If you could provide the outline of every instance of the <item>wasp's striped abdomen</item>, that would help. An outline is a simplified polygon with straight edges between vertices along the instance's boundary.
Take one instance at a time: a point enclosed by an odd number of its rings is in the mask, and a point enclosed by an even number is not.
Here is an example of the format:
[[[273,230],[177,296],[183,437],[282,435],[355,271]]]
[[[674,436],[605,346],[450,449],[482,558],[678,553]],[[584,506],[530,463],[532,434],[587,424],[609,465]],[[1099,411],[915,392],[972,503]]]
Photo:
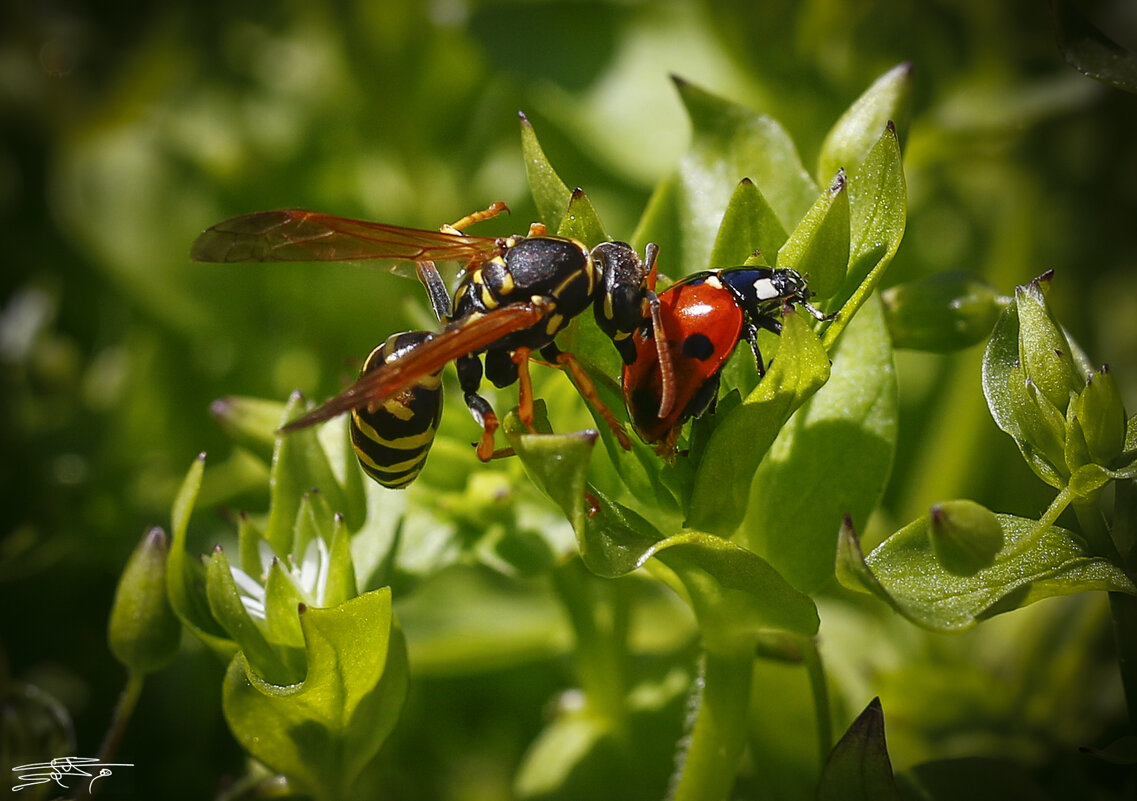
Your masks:
[[[364,472],[383,486],[394,489],[405,488],[417,477],[424,465],[441,417],[443,405],[441,375],[440,371],[425,375],[409,387],[371,407],[365,406],[351,410],[351,433],[352,444]],[[361,376],[404,355],[433,336],[427,332],[413,331],[393,335],[369,354],[361,372]]]

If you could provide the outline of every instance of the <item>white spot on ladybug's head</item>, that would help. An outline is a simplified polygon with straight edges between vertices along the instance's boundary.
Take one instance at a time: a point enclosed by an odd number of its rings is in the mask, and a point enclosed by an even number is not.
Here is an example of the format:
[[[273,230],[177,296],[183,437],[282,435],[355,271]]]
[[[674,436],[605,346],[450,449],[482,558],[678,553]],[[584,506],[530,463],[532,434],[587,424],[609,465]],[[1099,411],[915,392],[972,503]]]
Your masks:
[[[768,278],[762,278],[755,281],[753,286],[756,297],[760,300],[768,300],[779,297],[780,293],[772,280]]]

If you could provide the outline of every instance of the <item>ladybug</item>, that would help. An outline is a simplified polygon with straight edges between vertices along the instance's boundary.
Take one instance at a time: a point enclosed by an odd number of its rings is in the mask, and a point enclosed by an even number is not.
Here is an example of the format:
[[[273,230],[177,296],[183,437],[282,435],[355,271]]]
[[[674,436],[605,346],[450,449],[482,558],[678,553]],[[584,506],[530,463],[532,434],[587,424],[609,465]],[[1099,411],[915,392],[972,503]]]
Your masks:
[[[660,452],[673,452],[682,424],[712,408],[717,396],[722,369],[740,341],[749,341],[760,377],[766,371],[756,336],[760,329],[781,333],[781,310],[788,305],[799,304],[818,320],[833,319],[807,302],[811,294],[803,277],[794,270],[763,267],[736,267],[699,272],[679,280],[658,295],[664,343],[659,343],[659,352],[669,351],[674,397],[664,400],[667,365],[654,358],[655,349],[649,346],[654,330],[645,322],[633,336],[639,358],[623,366],[622,385],[628,412],[636,432],[648,444],[659,443]]]

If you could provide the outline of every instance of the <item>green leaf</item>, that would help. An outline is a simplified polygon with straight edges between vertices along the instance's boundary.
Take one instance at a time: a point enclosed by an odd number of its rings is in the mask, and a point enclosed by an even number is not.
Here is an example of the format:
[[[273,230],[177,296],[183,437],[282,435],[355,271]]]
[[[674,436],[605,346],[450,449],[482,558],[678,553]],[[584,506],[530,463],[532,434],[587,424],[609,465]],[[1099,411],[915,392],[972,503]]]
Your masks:
[[[210,407],[210,412],[221,428],[234,442],[247,448],[267,462],[271,458],[276,437],[275,431],[279,424],[285,407],[281,402],[256,398],[231,396],[215,400]]]
[[[1120,455],[1124,446],[1127,422],[1126,411],[1116,382],[1107,365],[1103,365],[1098,371],[1088,376],[1086,385],[1071,404],[1070,415],[1077,419],[1084,434],[1089,455],[1101,464],[1107,465]]]
[[[1018,406],[1021,401],[1012,388],[1012,378],[1017,383],[1023,382],[1018,362],[1018,349],[1019,327],[1017,304],[1012,301],[999,316],[985,350],[981,375],[983,391],[992,417],[998,427],[1018,442],[1022,437],[1016,414]]]
[[[840,521],[845,514],[863,526],[882,495],[888,479],[896,446],[898,419],[897,385],[890,344],[878,300],[871,300],[849,327],[833,354],[832,373],[827,383],[788,420],[759,467],[751,489],[749,509],[741,532],[743,543],[770,561],[794,586],[806,592],[814,592],[830,580],[834,571],[833,556]]]
[[[1021,328],[1021,300],[1029,295],[1034,332],[1052,328],[1049,315],[1039,308],[1038,298],[1040,291],[1019,292],[997,320],[983,357],[982,384],[988,407],[997,426],[1014,439],[1028,465],[1045,482],[1060,490],[1066,485],[1069,474],[1065,453],[1066,419],[1033,381],[1028,381],[1022,355],[1024,332]],[[1055,365],[1062,359],[1051,352],[1050,366],[1065,374],[1068,368]],[[1047,357],[1039,354],[1034,363],[1048,362]],[[1043,371],[1054,377],[1054,370],[1043,367]],[[1060,398],[1061,393],[1054,393],[1054,385],[1050,392]]]
[[[560,223],[555,230],[557,235],[577,239],[591,246],[610,239],[591,201],[583,190],[578,188],[573,191],[566,211]]]
[[[600,576],[613,578],[625,575],[642,566],[651,553],[654,546],[663,539],[662,534],[636,512],[610,500],[593,488],[589,488],[589,507],[586,515],[579,520],[584,526],[577,533],[581,555],[585,565],[593,572]]]
[[[507,439],[522,462],[531,480],[559,506],[576,531],[582,530],[585,511],[585,479],[588,461],[598,436],[596,431],[586,431],[563,434],[536,434],[522,433],[509,423],[505,428]]]
[[[715,535],[694,531],[686,531],[656,543],[649,553],[673,571],[683,585],[697,618],[707,648],[718,651],[732,651],[740,641],[751,641],[760,633],[774,629],[810,637],[818,631],[819,619],[815,605],[808,596],[796,590],[764,560],[746,549]]]
[[[742,178],[749,178],[759,187],[785,230],[803,216],[816,198],[817,188],[802,164],[793,142],[782,127],[772,118],[726,100],[677,78],[676,84],[694,129],[691,148],[680,161],[677,202],[682,251],[667,257],[684,265],[684,272],[694,272],[707,266],[714,241],[731,193]]]
[[[901,130],[905,130],[910,106],[913,66],[906,62],[896,66],[878,78],[844,113],[827,135],[822,145],[816,174],[819,184],[828,181],[840,168],[851,172],[863,161],[884,128],[891,122]]]
[[[687,532],[665,539],[639,515],[611,501],[584,484],[587,460],[596,436],[512,434],[510,440],[535,482],[562,508],[576,532],[583,561],[590,570],[605,577],[623,576],[644,565],[653,556],[668,567],[683,585],[709,642],[731,642],[769,628],[780,628],[809,636],[817,631],[817,612],[810,598],[796,591],[760,557],[722,538],[698,532]]]
[[[303,675],[303,663],[286,663],[281,654],[268,641],[243,604],[228,561],[220,547],[214,550],[207,564],[206,579],[206,589],[212,613],[237,644],[244,656],[260,674],[277,683],[286,684],[296,681]]]
[[[1103,558],[1092,556],[1080,536],[1055,526],[1040,528],[1038,522],[1003,514],[995,515],[1003,531],[1004,545],[991,566],[964,577],[947,570],[938,560],[929,537],[929,518],[919,518],[884,541],[865,559],[850,525],[842,529],[838,555],[838,578],[847,587],[874,593],[911,621],[930,630],[948,632],[965,630],[984,618],[1017,609],[1048,597],[1097,590],[1137,594],[1137,590],[1122,570]]]
[[[342,517],[336,515],[329,547],[329,571],[325,589],[324,606],[336,606],[356,596],[358,592],[356,584],[355,571],[351,551],[351,537]]]
[[[843,285],[849,263],[850,243],[850,213],[845,172],[841,169],[799,223],[777,254],[777,267],[795,270],[808,279],[810,291],[819,298],[829,298]]]
[[[630,241],[634,246],[641,249],[650,242],[656,243],[660,249],[658,265],[661,274],[675,277],[683,274],[679,229],[679,183],[677,175],[671,175],[664,178],[657,184],[639,221]]]
[[[301,614],[308,668],[303,682],[288,686],[273,685],[252,671],[243,655],[238,655],[230,664],[223,687],[223,710],[235,737],[252,756],[286,776],[295,790],[328,801],[350,798],[353,785],[393,729],[407,691],[407,666],[404,640],[392,617],[390,590],[385,588],[365,594],[332,609],[308,609]]]
[[[784,317],[778,353],[765,376],[746,400],[718,422],[699,461],[688,511],[689,527],[730,537],[741,522],[746,511],[752,480],[759,464],[781,428],[796,409],[825,383],[829,376],[830,366],[828,357],[801,314],[794,312]]]
[[[889,125],[857,169],[850,174],[848,189],[849,194],[851,238],[849,267],[844,287],[835,297],[843,303],[836,318],[826,330],[823,341],[827,350],[831,347],[850,320],[878,284],[900,245],[906,225],[906,188],[898,139],[894,127]]]
[[[832,750],[819,778],[816,797],[817,801],[897,801],[901,798],[894,778],[885,740],[883,712],[878,698],[874,698],[852,724]]]
[[[266,637],[272,642],[280,646],[303,649],[303,635],[298,612],[300,607],[305,601],[293,580],[286,565],[280,559],[274,559],[268,570],[264,581],[265,597],[265,619]]]
[[[189,556],[187,549],[189,519],[199,491],[204,471],[205,455],[203,452],[192,464],[172,504],[171,521],[172,542],[167,564],[167,592],[171,607],[184,626],[220,657],[229,660],[238,648],[212,616],[205,593],[205,572],[200,561]]]
[[[757,251],[771,258],[786,241],[787,233],[760,191],[749,178],[744,178],[738,184],[726,207],[715,241],[709,261],[711,268],[723,268],[740,265]]]
[[[1111,39],[1085,18],[1070,0],[1054,0],[1053,4],[1058,44],[1069,64],[1076,69],[1090,77],[1131,93],[1137,93],[1137,54]]]
[[[1050,282],[1037,279],[1026,286],[1016,287],[1014,303],[1018,311],[1019,331],[1019,359],[1025,375],[1039,388],[1055,409],[1064,414],[1072,394],[1080,392],[1085,387],[1085,377],[1078,372],[1069,341],[1054,317],[1044,295],[1044,287]]]
[[[532,125],[523,113],[519,113],[521,127],[522,153],[524,159],[531,192],[537,207],[539,217],[552,232],[560,229],[570,201],[570,191],[548,160],[538,140]]]
[[[318,490],[330,510],[342,512],[347,507],[342,488],[336,479],[324,450],[314,429],[307,428],[277,437],[270,474],[270,513],[263,535],[278,555],[291,555],[294,541],[294,530],[303,497],[312,490]],[[299,416],[304,410],[304,401],[295,393],[286,406],[281,425]]]

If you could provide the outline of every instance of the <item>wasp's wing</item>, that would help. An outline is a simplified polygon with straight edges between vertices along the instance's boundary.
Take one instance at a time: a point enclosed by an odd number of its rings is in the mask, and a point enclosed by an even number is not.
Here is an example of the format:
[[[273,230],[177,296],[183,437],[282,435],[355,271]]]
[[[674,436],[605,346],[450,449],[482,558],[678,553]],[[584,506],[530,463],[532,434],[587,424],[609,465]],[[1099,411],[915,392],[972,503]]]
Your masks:
[[[544,306],[532,303],[517,303],[504,306],[482,317],[466,318],[450,324],[439,333],[395,361],[386,364],[360,377],[354,384],[305,415],[284,425],[279,431],[286,433],[325,421],[348,411],[381,401],[408,387],[424,376],[442,369],[450,361],[485,348],[507,335],[536,324],[549,312]]]
[[[206,262],[291,261],[346,261],[376,259],[395,259],[411,261],[467,261],[485,258],[500,249],[498,239],[415,229],[357,220],[301,210],[278,210],[252,213],[228,219],[205,230],[193,243],[190,254],[192,260]]]

